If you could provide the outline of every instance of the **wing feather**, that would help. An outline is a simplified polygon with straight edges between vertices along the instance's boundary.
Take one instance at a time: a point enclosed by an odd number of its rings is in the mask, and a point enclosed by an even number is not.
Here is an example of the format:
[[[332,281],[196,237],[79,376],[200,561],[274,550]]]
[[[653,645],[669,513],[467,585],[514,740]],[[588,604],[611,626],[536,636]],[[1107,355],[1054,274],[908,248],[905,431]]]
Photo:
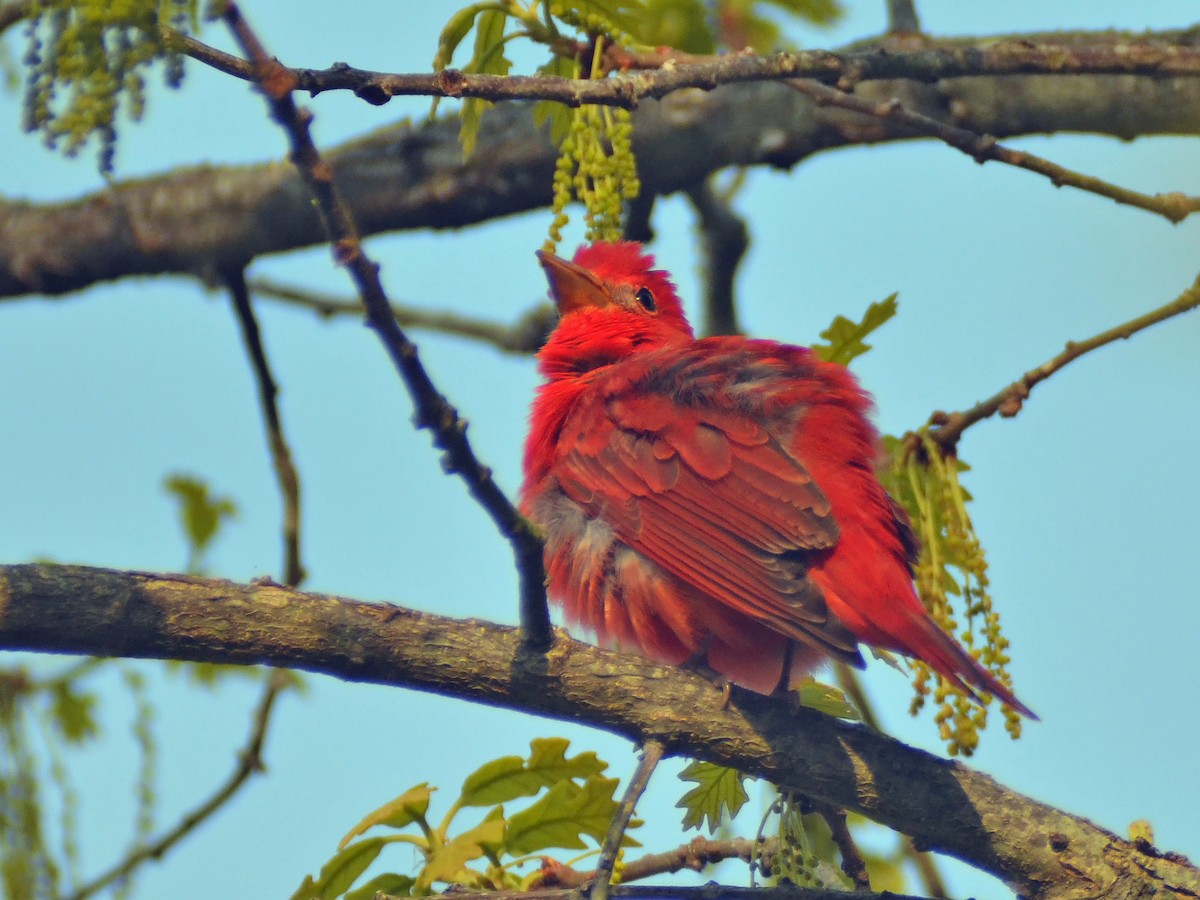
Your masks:
[[[853,634],[828,609],[820,586],[806,574],[816,556],[834,546],[839,535],[829,501],[799,459],[786,448],[783,438],[746,409],[714,402],[713,395],[730,381],[711,374],[687,381],[687,403],[667,391],[658,380],[625,377],[573,411],[563,429],[579,438],[559,456],[555,470],[562,490],[590,516],[604,520],[625,545],[722,607],[766,625],[785,636],[851,661],[859,659]]]

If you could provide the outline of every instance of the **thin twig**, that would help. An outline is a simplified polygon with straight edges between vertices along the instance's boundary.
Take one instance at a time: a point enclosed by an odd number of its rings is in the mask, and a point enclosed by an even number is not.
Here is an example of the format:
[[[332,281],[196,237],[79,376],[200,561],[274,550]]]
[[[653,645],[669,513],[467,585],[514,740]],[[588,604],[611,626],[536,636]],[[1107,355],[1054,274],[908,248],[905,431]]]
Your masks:
[[[660,885],[612,886],[610,895],[613,900],[711,900],[718,897],[722,900],[839,900],[846,892],[823,888],[801,887],[788,884],[771,887],[750,887],[706,884],[689,886],[673,885]],[[562,888],[546,890],[478,892],[469,890],[453,891],[453,900],[578,900],[578,890]],[[855,894],[856,900],[926,900],[912,896],[883,892],[876,894]]]
[[[741,333],[736,306],[734,286],[737,270],[749,246],[748,228],[744,220],[734,212],[728,200],[718,195],[712,186],[711,177],[687,190],[687,195],[698,215],[705,257],[704,301],[702,330],[705,335],[728,335]]]
[[[813,809],[826,823],[830,830],[833,841],[841,856],[841,867],[844,873],[850,880],[856,892],[870,892],[871,888],[869,873],[866,862],[856,844],[847,824],[845,810],[825,804],[813,802]]]
[[[968,427],[997,413],[1004,417],[1013,417],[1019,413],[1032,388],[1078,358],[1105,345],[1121,339],[1128,339],[1138,332],[1174,316],[1200,307],[1200,277],[1171,303],[1080,342],[1069,342],[1063,351],[1038,367],[1027,372],[1018,380],[991,397],[964,411],[952,413],[936,412],[930,419],[930,434],[947,454],[953,453],[962,434]]]
[[[621,802],[605,836],[589,893],[589,900],[607,900],[611,886],[612,874],[621,845],[637,804],[665,751],[665,746],[660,740],[650,739],[643,743],[639,761]]]
[[[635,69],[602,79],[571,79],[549,76],[467,74],[453,68],[434,73],[391,73],[363,70],[340,63],[323,70],[307,68],[284,69],[297,89],[314,93],[346,89],[372,104],[386,103],[392,96],[473,97],[489,100],[552,100],[574,107],[589,103],[634,109],[642,99],[657,99],[686,88],[712,89],[722,84],[750,81],[808,78],[846,86],[872,80],[906,79],[929,83],[949,78],[1002,75],[1107,75],[1116,74],[1168,77],[1200,76],[1200,48],[1139,41],[1087,45],[1034,44],[1013,40],[973,46],[937,45],[907,51],[880,47],[841,53],[811,50],[760,56],[744,53],[712,57],[697,57],[669,50],[637,57],[626,53],[620,62]],[[185,54],[235,77],[257,81],[252,66],[190,37],[172,32],[167,39]]]
[[[283,503],[282,533],[284,549],[284,584],[298,587],[305,577],[300,551],[301,518],[300,482],[283,429],[277,401],[278,389],[267,360],[259,326],[253,310],[243,268],[239,266],[222,273],[229,289],[234,309],[258,388],[260,405],[267,433],[268,444]]]
[[[390,303],[379,278],[379,266],[366,256],[349,210],[339,194],[330,165],[322,159],[310,135],[311,112],[297,108],[291,95],[296,86],[295,75],[267,53],[234,2],[226,4],[222,16],[255,69],[256,83],[267,99],[273,117],[285,129],[291,144],[291,160],[312,193],[331,240],[335,260],[349,270],[367,312],[367,324],[377,332],[411,396],[416,410],[415,425],[432,430],[435,445],[443,451],[442,464],[445,471],[459,474],[513,548],[520,580],[520,616],[524,648],[537,653],[548,648],[553,638],[545,592],[542,542],[535,526],[522,516],[495,482],[491,470],[479,462],[466,435],[466,424],[435,386],[420,361],[416,346],[408,339],[391,312]]]
[[[179,823],[156,839],[131,853],[113,868],[80,887],[64,900],[82,900],[127,877],[136,869],[149,860],[159,858],[224,806],[254,774],[263,771],[262,753],[273,709],[278,696],[289,685],[289,674],[283,670],[272,670],[267,676],[262,696],[253,714],[251,731],[245,746],[238,755],[238,761],[234,771],[222,786],[207,800],[182,818]]]
[[[1136,207],[1162,216],[1176,224],[1200,209],[1200,198],[1178,192],[1150,195],[1124,188],[1091,176],[1084,175],[1027,152],[1014,150],[998,143],[994,137],[959,128],[907,109],[896,99],[880,103],[834,89],[810,80],[788,80],[787,85],[809,97],[819,105],[834,106],[895,123],[924,135],[935,137],[967,154],[980,163],[996,161],[1028,170],[1047,177],[1056,187],[1068,186],[1107,197],[1119,203]]]
[[[919,33],[921,29],[915,6],[914,0],[887,0],[888,25],[887,30],[889,34],[906,33]]]
[[[774,838],[764,839],[759,847],[755,841],[744,838],[719,840],[698,837],[672,850],[642,856],[625,864],[621,873],[621,883],[626,884],[660,875],[673,874],[685,869],[700,872],[710,865],[733,859],[749,862],[752,858],[761,861],[763,868],[770,872],[777,853],[778,841]],[[595,878],[595,871],[581,871],[546,858],[537,885],[538,889],[561,887],[578,888],[585,886]]]
[[[536,353],[542,346],[557,320],[557,314],[551,304],[543,303],[530,309],[511,324],[489,321],[461,315],[392,303],[391,310],[401,327],[427,330],[476,340],[493,346],[505,352],[524,355]],[[344,315],[362,316],[365,312],[361,301],[299,288],[264,278],[255,278],[248,282],[251,291],[265,298],[312,310],[326,318]]]

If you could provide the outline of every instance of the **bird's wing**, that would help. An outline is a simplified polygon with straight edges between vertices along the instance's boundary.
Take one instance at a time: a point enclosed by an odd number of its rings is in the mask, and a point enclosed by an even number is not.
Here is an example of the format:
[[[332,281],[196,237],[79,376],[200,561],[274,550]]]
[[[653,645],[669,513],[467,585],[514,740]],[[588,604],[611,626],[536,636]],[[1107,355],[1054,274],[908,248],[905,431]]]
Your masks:
[[[562,450],[555,469],[561,489],[591,517],[605,520],[624,543],[679,579],[735,611],[768,625],[778,632],[846,660],[861,663],[854,635],[828,611],[822,591],[806,574],[814,555],[833,548],[839,536],[828,500],[802,464],[766,426],[731,404],[682,403],[648,381],[630,384],[624,389],[593,392],[591,401],[578,406],[564,424]]]

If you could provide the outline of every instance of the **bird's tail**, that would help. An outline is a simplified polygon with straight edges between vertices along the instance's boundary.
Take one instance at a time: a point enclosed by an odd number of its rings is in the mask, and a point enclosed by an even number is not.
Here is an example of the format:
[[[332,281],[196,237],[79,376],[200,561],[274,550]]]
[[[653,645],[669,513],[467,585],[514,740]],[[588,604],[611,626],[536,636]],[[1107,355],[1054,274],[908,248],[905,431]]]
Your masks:
[[[1012,690],[1001,682],[952,638],[929,618],[922,616],[914,616],[914,624],[925,633],[927,640],[920,657],[940,675],[978,701],[979,691],[993,696],[1031,720],[1038,721],[1039,717],[1016,697]]]

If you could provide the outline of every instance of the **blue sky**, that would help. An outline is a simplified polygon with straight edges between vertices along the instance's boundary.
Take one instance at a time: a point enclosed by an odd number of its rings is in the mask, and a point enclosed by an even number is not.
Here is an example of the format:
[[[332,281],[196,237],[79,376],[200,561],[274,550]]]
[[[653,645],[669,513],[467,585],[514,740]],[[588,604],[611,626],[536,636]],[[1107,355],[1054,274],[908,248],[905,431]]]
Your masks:
[[[990,732],[972,763],[1017,789],[1122,833],[1131,820],[1149,818],[1161,848],[1200,855],[1196,633],[1200,630],[1195,571],[1200,485],[1193,458],[1200,439],[1200,316],[1194,313],[1086,357],[1038,388],[1018,418],[978,424],[962,442],[975,521],[991,562],[992,589],[1012,643],[1017,690],[1042,717],[1018,743]],[[901,310],[855,368],[878,402],[880,429],[896,434],[924,423],[932,409],[964,409],[1077,340],[1168,302],[1196,278],[1198,222],[1178,225],[926,142],[825,153],[789,173],[753,171],[738,201],[754,236],[738,285],[744,326],[754,334],[805,344],[831,321],[898,290]],[[181,278],[107,284],[61,300],[0,302],[0,510],[0,561],[48,558],[121,568],[179,570],[186,552],[161,480],[170,471],[196,472],[242,508],[210,555],[213,572],[238,580],[279,571],[279,505],[259,420],[256,395],[227,299]],[[425,434],[412,431],[407,397],[373,335],[354,320],[330,322],[264,301],[258,308],[304,490],[307,588],[454,615],[515,621],[515,580],[507,547],[457,481],[443,476]],[[419,781],[444,786],[447,803],[464,776],[491,757],[526,751],[530,737],[562,734],[628,773],[632,748],[607,734],[422,695],[311,677],[307,697],[285,696],[267,746],[268,776],[253,783],[217,820],[143,875],[138,896],[287,896],[364,813]],[[534,256],[550,220],[544,210],[461,232],[397,234],[368,242],[394,299],[504,320],[514,318],[546,293]],[[281,157],[284,138],[247,85],[191,64],[181,93],[154,90],[146,123],[123,130],[117,175],[131,178],[186,164],[253,162]],[[351,16],[318,2],[263,3],[242,6],[272,51],[287,63],[321,67],[335,60],[393,72],[426,70],[448,5],[362,2]],[[255,691],[235,682],[211,697],[182,687],[148,664],[162,741],[159,822],[170,824],[227,773],[244,735]],[[469,419],[476,450],[514,493],[534,364],[469,343],[417,333],[425,363],[440,387]],[[934,34],[1004,33],[1052,28],[1158,28],[1193,24],[1195,4],[1091,2],[979,4],[922,1],[923,24]],[[1076,135],[1013,142],[1058,162],[1139,190],[1200,192],[1200,143],[1164,137],[1126,143]],[[80,827],[85,871],[97,871],[123,850],[134,756],[127,705],[113,676],[105,742],[73,763],[84,795]],[[102,186],[90,157],[67,162],[16,131],[20,101],[0,96],[5,145],[0,191],[7,198],[68,199]],[[422,100],[373,108],[341,93],[309,100],[323,147],[428,107]],[[654,251],[690,300],[698,295],[693,222],[687,205],[673,197],[659,203]],[[877,664],[866,679],[889,728],[902,740],[941,752],[930,719],[909,720],[907,681]],[[347,294],[350,282],[320,248],[259,261],[251,272]],[[642,840],[656,850],[677,845],[679,784],[669,769],[656,776],[642,810]],[[797,35],[806,46],[831,46],[881,30],[883,3],[856,2],[835,32]],[[950,882],[956,895],[1008,896],[996,881],[955,866]],[[203,36],[229,47],[215,27]]]

